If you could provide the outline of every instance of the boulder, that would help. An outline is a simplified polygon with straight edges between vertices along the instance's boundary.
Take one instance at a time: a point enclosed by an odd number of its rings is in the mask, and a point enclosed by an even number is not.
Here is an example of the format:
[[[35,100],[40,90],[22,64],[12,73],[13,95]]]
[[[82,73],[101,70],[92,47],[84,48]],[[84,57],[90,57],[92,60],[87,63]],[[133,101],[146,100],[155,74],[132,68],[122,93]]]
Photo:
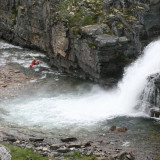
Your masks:
[[[153,117],[160,118],[160,110],[152,109],[151,108],[150,113],[151,117]]]
[[[6,147],[0,144],[0,160],[11,160],[10,150]]]
[[[115,131],[116,130],[116,126],[111,126],[113,127],[110,127],[109,131]]]
[[[96,37],[94,43],[95,45],[99,47],[114,46],[117,44],[118,44],[118,38],[119,37],[110,35],[105,34],[94,36]]]
[[[126,132],[128,129],[125,127],[120,127],[122,128],[118,128],[118,132]]]
[[[60,147],[62,148],[57,149],[57,152],[62,153],[66,153],[70,152],[70,149],[69,149],[65,147]]]
[[[30,138],[28,139],[32,142],[41,142],[45,139],[43,138]]]
[[[72,142],[77,140],[77,138],[75,137],[69,137],[65,138],[62,138],[61,141],[64,142]]]
[[[64,145],[60,143],[58,144],[52,144],[50,147],[51,150],[56,150]]]
[[[81,27],[80,30],[81,35],[91,36],[100,35],[104,34],[104,32],[107,32],[107,25],[88,25],[90,26]]]
[[[135,158],[132,153],[124,152],[122,154],[121,152],[118,156],[119,160],[135,160]]]

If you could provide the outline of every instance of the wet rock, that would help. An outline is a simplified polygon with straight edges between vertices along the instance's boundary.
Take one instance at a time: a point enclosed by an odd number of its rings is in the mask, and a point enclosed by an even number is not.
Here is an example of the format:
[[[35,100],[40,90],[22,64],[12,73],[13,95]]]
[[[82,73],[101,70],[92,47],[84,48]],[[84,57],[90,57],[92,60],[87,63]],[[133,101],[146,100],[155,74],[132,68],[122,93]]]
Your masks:
[[[19,70],[15,70],[14,73],[20,73],[20,71]]]
[[[131,154],[133,153],[122,152],[124,153],[122,153],[118,156],[116,157],[119,158],[121,160],[134,160],[136,158]]]
[[[62,153],[66,153],[70,152],[70,149],[69,149],[65,147],[62,147],[58,149],[57,152]]]
[[[45,139],[43,138],[30,138],[28,139],[32,142],[41,142]]]
[[[151,117],[154,117],[159,118],[160,116],[160,110],[152,109],[150,111]]]
[[[36,150],[41,151],[42,151],[43,147],[41,146],[39,147],[37,147]]]
[[[68,145],[68,148],[81,148],[81,143],[72,143]]]
[[[4,88],[8,86],[5,84],[1,86],[4,87]]]
[[[0,145],[0,160],[11,160],[10,150],[6,147],[2,145]]]
[[[118,128],[118,132],[126,132],[128,129],[125,127],[120,127],[122,128]]]
[[[112,126],[109,130],[110,131],[115,131],[116,130],[116,126]]]
[[[51,150],[56,150],[61,147],[62,147],[63,144],[52,144],[50,147]]]
[[[77,140],[77,138],[75,137],[69,137],[61,139],[62,142],[72,142]]]
[[[14,137],[6,137],[6,141],[15,142],[18,140]]]
[[[90,147],[92,142],[90,141],[89,141],[85,143],[84,142],[83,146],[88,147]]]

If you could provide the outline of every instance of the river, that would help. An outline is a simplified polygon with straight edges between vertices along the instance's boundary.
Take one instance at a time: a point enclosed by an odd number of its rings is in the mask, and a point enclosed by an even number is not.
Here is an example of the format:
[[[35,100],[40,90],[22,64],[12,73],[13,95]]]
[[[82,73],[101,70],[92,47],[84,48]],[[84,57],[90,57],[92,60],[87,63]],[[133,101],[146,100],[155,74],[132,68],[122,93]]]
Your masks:
[[[144,51],[145,54],[141,56],[138,60],[125,69],[123,79],[119,81],[117,87],[110,89],[88,81],[84,81],[70,75],[62,73],[49,66],[49,61],[46,56],[46,55],[40,52],[26,49],[9,44],[3,41],[0,41],[0,66],[6,65],[15,66],[22,72],[28,75],[32,75],[37,80],[31,80],[32,86],[20,92],[20,93],[17,97],[2,100],[0,106],[1,114],[1,129],[9,130],[14,132],[16,130],[22,130],[27,133],[32,132],[42,133],[46,135],[74,135],[78,136],[100,134],[107,132],[110,127],[114,125],[118,127],[124,126],[128,128],[129,137],[130,143],[133,142],[134,146],[140,142],[144,144],[142,148],[143,150],[146,142],[148,146],[154,147],[155,147],[156,156],[159,150],[156,150],[156,146],[159,144],[151,146],[151,143],[157,143],[157,137],[160,137],[160,123],[159,119],[150,118],[149,113],[146,112],[146,108],[137,105],[139,104],[139,97],[141,94],[147,81],[147,77],[151,74],[160,72],[160,56],[158,52],[160,49],[159,41],[151,43]],[[36,57],[36,59],[40,61],[40,64],[31,68],[29,66],[32,61],[32,57]],[[134,137],[134,135],[139,135],[139,137]],[[147,142],[145,137],[152,137],[147,139]]]

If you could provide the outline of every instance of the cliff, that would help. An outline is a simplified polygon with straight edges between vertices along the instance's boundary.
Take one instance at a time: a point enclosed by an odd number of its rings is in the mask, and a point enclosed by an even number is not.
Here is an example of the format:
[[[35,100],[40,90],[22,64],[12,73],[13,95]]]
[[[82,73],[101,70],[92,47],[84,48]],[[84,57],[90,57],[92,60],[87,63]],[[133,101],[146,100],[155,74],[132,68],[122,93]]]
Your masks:
[[[38,49],[46,52],[50,60],[51,65],[55,66],[60,70],[75,75],[84,79],[90,79],[97,82],[112,85],[121,77],[124,67],[140,54],[144,46],[154,39],[157,38],[160,32],[160,0],[154,0],[93,0],[28,0],[0,0],[0,38],[22,46],[34,49]]]

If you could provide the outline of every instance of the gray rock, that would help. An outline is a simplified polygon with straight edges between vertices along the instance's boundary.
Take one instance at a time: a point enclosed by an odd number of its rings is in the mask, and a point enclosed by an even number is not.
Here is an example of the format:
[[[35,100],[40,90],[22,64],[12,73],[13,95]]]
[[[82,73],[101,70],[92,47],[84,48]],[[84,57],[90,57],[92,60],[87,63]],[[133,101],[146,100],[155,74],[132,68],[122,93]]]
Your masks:
[[[150,4],[154,5],[160,2],[160,0],[150,0]]]
[[[61,141],[64,142],[72,142],[77,140],[77,138],[75,137],[69,137],[65,138],[62,138]]]
[[[66,153],[70,152],[70,149],[69,149],[65,147],[60,147],[62,148],[57,149],[57,152],[62,153]]]
[[[118,44],[118,37],[110,35],[104,34],[102,35],[97,35],[95,39],[94,44],[99,47],[114,46],[117,44]]]
[[[160,110],[158,109],[159,110],[153,109],[151,109],[150,112],[151,117],[153,117],[160,118]]]
[[[56,150],[64,145],[62,144],[52,144],[50,147],[51,150]]]
[[[103,33],[108,31],[106,25],[88,25],[90,26],[81,27],[80,30],[81,35],[85,35],[90,36],[100,35],[105,34]]]
[[[71,143],[70,145],[69,143],[67,147],[70,148],[81,148],[81,143]]]
[[[7,142],[8,141],[15,142],[18,140],[14,137],[6,137]]]
[[[134,160],[135,158],[132,154],[132,153],[123,152],[121,153],[116,157],[120,160]]]
[[[45,139],[43,138],[30,138],[28,139],[32,142],[41,142]]]
[[[3,160],[11,160],[10,150],[6,147],[2,145],[0,145],[0,159]]]

